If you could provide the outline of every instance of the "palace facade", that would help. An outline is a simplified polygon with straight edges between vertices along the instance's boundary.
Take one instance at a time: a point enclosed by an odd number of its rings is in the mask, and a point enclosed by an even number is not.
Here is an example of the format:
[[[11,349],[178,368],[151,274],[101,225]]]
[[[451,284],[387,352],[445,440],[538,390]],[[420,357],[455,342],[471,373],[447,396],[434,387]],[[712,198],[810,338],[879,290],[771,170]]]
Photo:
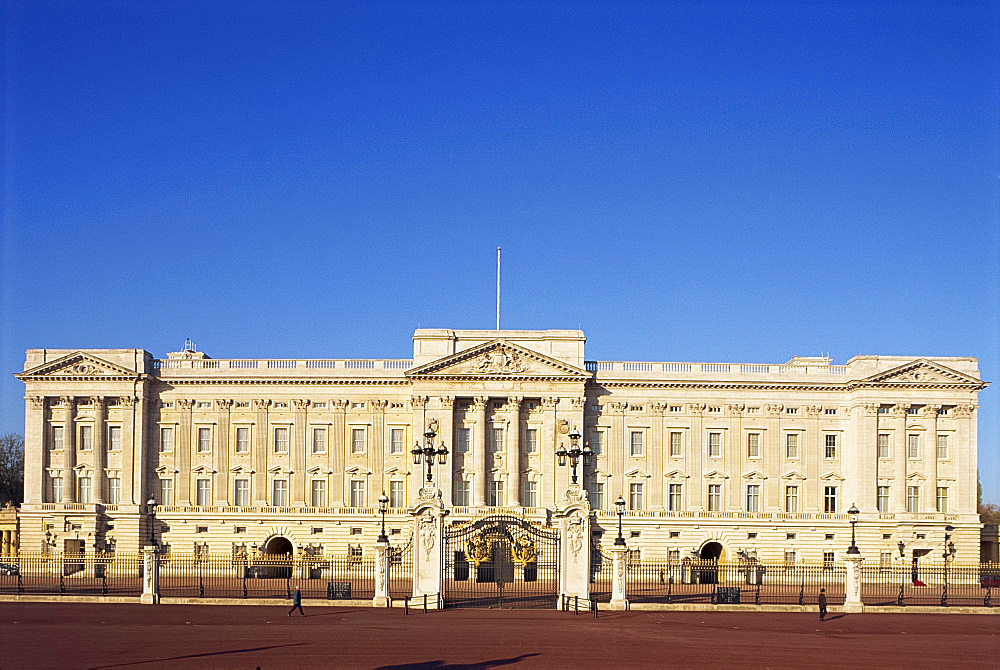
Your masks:
[[[162,547],[180,552],[368,553],[379,531],[378,497],[388,496],[387,529],[394,544],[410,534],[408,510],[426,477],[426,465],[414,465],[411,450],[430,428],[450,453],[431,473],[454,523],[500,507],[546,524],[568,488],[575,468],[559,465],[556,450],[577,430],[596,457],[577,473],[589,495],[595,544],[610,544],[617,535],[616,498],[625,500],[624,535],[630,549],[648,558],[712,557],[796,561],[831,561],[848,547],[851,534],[846,509],[858,506],[857,543],[869,560],[941,560],[945,530],[949,524],[958,559],[975,561],[980,553],[977,508],[977,393],[984,388],[974,357],[857,356],[841,366],[821,357],[795,357],[783,364],[588,361],[581,330],[471,331],[420,329],[413,335],[413,359],[216,359],[190,349],[157,359],[143,349],[29,350],[20,380],[25,383],[25,501],[21,510],[20,549],[71,553],[138,549],[153,536]],[[152,524],[146,500],[157,502]]]

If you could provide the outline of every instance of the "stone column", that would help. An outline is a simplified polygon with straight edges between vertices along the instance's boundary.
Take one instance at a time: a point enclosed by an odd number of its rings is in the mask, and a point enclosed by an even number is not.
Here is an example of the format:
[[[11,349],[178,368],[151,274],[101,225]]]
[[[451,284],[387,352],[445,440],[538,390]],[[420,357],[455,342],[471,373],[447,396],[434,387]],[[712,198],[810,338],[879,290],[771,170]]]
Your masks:
[[[191,492],[192,478],[191,468],[192,451],[195,447],[192,440],[193,421],[192,412],[195,401],[188,399],[180,399],[175,403],[181,414],[175,437],[175,461],[178,472],[179,471],[176,483],[176,504],[184,506],[193,504]]]
[[[346,411],[349,401],[341,399],[330,400],[332,415],[332,424],[328,450],[331,459],[330,468],[333,476],[329,486],[329,507],[339,508],[344,506],[344,493],[346,446]]]
[[[293,425],[294,439],[291,445],[291,456],[290,460],[292,473],[290,483],[289,501],[292,506],[299,507],[305,507],[308,494],[306,490],[306,469],[307,455],[311,450],[310,437],[308,427],[308,418],[307,414],[310,401],[306,399],[293,399],[294,412],[293,417]]]
[[[473,486],[472,505],[478,507],[484,507],[488,498],[488,488],[490,484],[490,479],[487,472],[486,457],[487,441],[486,436],[487,428],[487,410],[489,403],[489,397],[476,397],[473,401],[474,414],[475,420],[472,450],[474,479]]]
[[[230,450],[229,443],[231,419],[231,408],[234,402],[230,399],[217,399],[215,402],[217,410],[217,418],[218,428],[216,438],[216,445],[212,456],[213,468],[217,473],[213,494],[216,506],[227,506],[232,485],[229,470],[229,454]]]
[[[506,463],[508,478],[507,505],[517,507],[522,505],[520,494],[523,452],[521,441],[521,428],[520,411],[523,397],[509,397],[505,408],[508,413],[506,444]]]
[[[864,605],[861,599],[861,564],[865,559],[859,554],[846,554],[844,558],[845,562],[845,601],[843,611],[846,613],[862,613],[864,610]]]
[[[142,548],[144,569],[143,582],[143,589],[140,602],[143,604],[158,604],[160,599],[158,586],[159,558],[158,546],[145,546]]]
[[[390,602],[388,593],[389,575],[389,544],[387,540],[385,541],[377,541],[375,545],[375,592],[372,605],[374,607],[390,607]]]
[[[426,497],[421,495],[411,513],[413,517],[413,598],[421,600],[414,605],[419,606],[426,594],[429,608],[439,609],[443,607],[444,553],[444,520],[449,511],[444,508],[439,491],[431,490]]]
[[[92,479],[92,502],[100,504],[105,503],[104,494],[105,488],[104,484],[107,476],[105,471],[107,454],[106,449],[106,416],[107,412],[105,396],[94,396],[92,400],[95,410],[95,419],[93,433],[94,472]]]
[[[76,501],[75,471],[73,469],[76,464],[76,441],[75,410],[75,399],[72,395],[61,398],[64,405],[63,456],[63,491],[62,502],[67,503],[72,503]]]
[[[853,460],[856,464],[857,478],[851,485],[853,489],[846,492],[851,494],[850,498],[861,510],[878,513],[876,497],[879,477],[883,474],[880,470],[884,467],[878,457],[878,440],[879,426],[878,405],[871,403],[853,407],[849,410],[854,430],[854,443],[849,451],[846,443],[842,449],[842,457],[847,463]],[[852,478],[849,474],[847,481],[851,482]],[[881,513],[891,513],[890,509]],[[846,497],[843,504],[847,504]]]
[[[610,609],[615,610],[624,610],[628,609],[628,602],[626,598],[626,576],[627,550],[627,546],[616,545],[611,548],[613,559],[613,571],[612,590],[610,604]]]
[[[614,510],[614,501],[621,495],[628,501],[626,486],[624,477],[626,458],[629,448],[628,440],[631,439],[626,434],[624,418],[624,414],[627,404],[620,402],[609,402],[604,405],[610,417],[611,427],[607,434],[606,444],[612,477],[607,482],[611,485],[609,490],[605,491],[605,508]]]
[[[24,462],[29,465],[24,469],[24,500],[27,505],[41,504],[45,499],[45,480],[44,475],[48,462],[48,455],[52,452],[49,443],[51,433],[47,430],[46,415],[46,398],[42,396],[26,396],[25,417]]]
[[[765,413],[764,421],[765,429],[761,441],[763,471],[771,485],[766,486],[768,502],[765,508],[780,512],[784,512],[784,484],[781,478],[783,464],[787,464],[782,440],[781,421],[781,414]]]
[[[440,401],[440,410],[438,442],[444,442],[449,451],[447,464],[437,466],[436,476],[439,480],[438,485],[442,492],[444,506],[451,508],[453,498],[454,464],[458,458],[456,450],[456,444],[454,426],[454,404],[455,398],[451,396],[441,396]]]
[[[271,399],[258,399],[253,401],[253,405],[256,415],[255,422],[256,436],[253,447],[253,472],[252,497],[254,506],[267,507],[268,492],[267,487],[267,466],[269,451],[273,448],[270,441],[269,410]]]
[[[590,540],[591,536],[590,521],[590,509],[585,490],[579,485],[567,491],[560,508],[553,515],[560,531],[559,584],[560,600],[562,596],[589,599],[590,571]]]
[[[974,415],[977,406],[972,404],[956,405],[952,410],[956,427],[953,444],[949,444],[950,456],[956,466],[958,491],[956,491],[956,513],[967,514],[975,514],[977,507],[977,492],[976,469],[978,448],[977,437],[977,425]]]
[[[906,421],[906,406],[897,404],[892,407],[892,440],[891,444],[893,467],[893,486],[890,491],[892,512],[899,514],[906,512],[907,485],[907,444]]]

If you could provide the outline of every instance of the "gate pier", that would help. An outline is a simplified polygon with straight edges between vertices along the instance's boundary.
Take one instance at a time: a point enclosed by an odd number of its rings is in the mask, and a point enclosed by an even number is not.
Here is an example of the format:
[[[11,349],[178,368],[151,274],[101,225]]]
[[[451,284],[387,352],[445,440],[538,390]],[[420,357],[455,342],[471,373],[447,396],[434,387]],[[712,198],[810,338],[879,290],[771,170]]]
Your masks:
[[[435,609],[443,608],[444,576],[444,520],[448,513],[443,504],[440,489],[420,489],[418,499],[411,513],[413,517],[413,598],[427,597],[428,602],[432,602]]]
[[[585,489],[578,485],[571,485],[564,497],[563,504],[552,516],[558,523],[560,539],[559,582],[560,602],[563,596],[576,597],[587,600],[590,596],[590,508]]]

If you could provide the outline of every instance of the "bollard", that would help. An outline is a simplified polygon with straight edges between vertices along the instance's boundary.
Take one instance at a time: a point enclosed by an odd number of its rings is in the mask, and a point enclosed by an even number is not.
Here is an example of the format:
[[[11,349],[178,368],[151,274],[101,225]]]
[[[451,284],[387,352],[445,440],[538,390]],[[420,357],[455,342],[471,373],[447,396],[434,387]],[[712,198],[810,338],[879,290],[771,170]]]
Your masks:
[[[247,597],[247,589],[245,573],[242,582],[243,594],[243,598],[246,599]]]
[[[591,607],[593,611],[595,620],[597,617],[598,619],[598,605],[596,599],[592,599],[591,602]]]
[[[579,614],[579,598],[578,596],[574,596],[574,614],[577,615]]]
[[[66,591],[65,587],[64,578],[62,574],[60,574],[60,581],[59,583],[60,595],[64,595]]]
[[[108,594],[106,581],[106,577],[102,574],[101,578],[102,580],[102,595],[105,596]]]
[[[427,612],[427,594],[423,594],[423,610],[426,615]]]
[[[22,578],[20,574],[18,574],[18,582],[17,589],[18,595],[22,595],[24,591],[23,586]]]
[[[410,596],[406,596],[404,602],[404,616],[408,616],[409,606]]]
[[[804,577],[800,589],[798,603],[800,606],[804,605]]]

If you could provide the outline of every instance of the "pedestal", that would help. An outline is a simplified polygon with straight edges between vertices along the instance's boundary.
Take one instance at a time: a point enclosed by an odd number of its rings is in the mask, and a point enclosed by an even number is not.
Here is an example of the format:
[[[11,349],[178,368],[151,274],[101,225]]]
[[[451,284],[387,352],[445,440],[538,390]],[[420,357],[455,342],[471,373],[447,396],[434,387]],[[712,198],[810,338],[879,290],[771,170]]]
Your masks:
[[[157,546],[146,546],[142,548],[144,570],[143,579],[143,589],[140,601],[144,604],[158,604],[160,599],[158,585],[159,559],[159,551]]]
[[[388,607],[390,603],[388,594],[389,574],[389,544],[387,540],[377,542],[375,546],[375,569],[376,573],[375,588],[375,594],[373,600],[373,607]]]
[[[864,605],[861,599],[861,564],[864,559],[860,554],[846,554],[844,558],[845,562],[845,601],[843,611],[846,613],[860,613],[864,611]]]
[[[628,602],[626,598],[626,572],[627,554],[628,550],[626,546],[616,545],[611,548],[613,559],[613,572],[612,589],[610,607],[613,610],[626,610],[628,607]]]
[[[433,601],[435,610],[443,607],[444,555],[444,519],[448,512],[443,505],[440,490],[421,489],[415,506],[410,512],[413,517],[413,598],[428,596],[428,605]]]

